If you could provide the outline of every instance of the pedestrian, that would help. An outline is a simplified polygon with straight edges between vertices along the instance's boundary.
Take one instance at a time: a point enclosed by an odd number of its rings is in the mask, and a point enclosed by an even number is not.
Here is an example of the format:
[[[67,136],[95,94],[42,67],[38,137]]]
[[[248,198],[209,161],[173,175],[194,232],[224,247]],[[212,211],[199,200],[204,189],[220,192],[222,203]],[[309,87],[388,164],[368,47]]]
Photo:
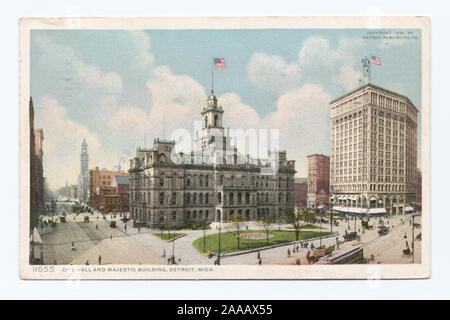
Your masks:
[[[300,265],[301,263],[299,258],[297,258],[296,261],[296,265]]]
[[[98,262],[100,266],[101,264],[102,258],[100,254],[98,257]]]
[[[163,257],[165,260],[166,256],[166,251],[167,250],[163,249]]]
[[[86,260],[85,265],[89,265],[89,262],[90,261]]]
[[[299,251],[299,247],[297,243],[296,251],[298,254]]]
[[[407,239],[407,235],[405,231],[404,238],[405,239]]]
[[[288,247],[287,252],[288,259],[290,256],[291,258],[291,253]]]
[[[261,256],[260,251],[258,251],[257,256],[258,259],[261,259]]]
[[[113,237],[112,236],[111,234],[110,237],[111,241]]]
[[[260,257],[258,264],[261,265],[262,265],[262,259]]]

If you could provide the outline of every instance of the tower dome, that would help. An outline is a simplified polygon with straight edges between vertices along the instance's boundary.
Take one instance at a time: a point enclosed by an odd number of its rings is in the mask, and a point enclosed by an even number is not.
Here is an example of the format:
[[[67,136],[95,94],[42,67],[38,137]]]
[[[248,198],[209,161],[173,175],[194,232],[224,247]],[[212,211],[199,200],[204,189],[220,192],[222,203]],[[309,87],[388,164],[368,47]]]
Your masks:
[[[214,96],[214,92],[212,89],[211,92],[208,98],[208,107],[211,107],[216,108],[217,106],[217,99],[215,95]]]

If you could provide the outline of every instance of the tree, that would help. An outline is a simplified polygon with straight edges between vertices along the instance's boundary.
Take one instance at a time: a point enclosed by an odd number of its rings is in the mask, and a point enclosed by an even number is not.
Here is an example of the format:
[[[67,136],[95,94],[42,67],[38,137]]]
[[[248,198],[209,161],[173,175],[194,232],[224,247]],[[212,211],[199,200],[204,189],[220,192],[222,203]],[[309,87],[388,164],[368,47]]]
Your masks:
[[[307,210],[302,213],[302,220],[308,223],[315,223],[317,219],[316,213],[314,211],[310,210]]]
[[[294,209],[289,209],[291,210],[287,211],[286,218],[288,223],[292,225],[295,230],[296,237],[296,241],[300,240],[299,239],[299,234],[301,230],[301,223],[304,212],[304,210],[299,208],[299,211],[297,212],[296,213]]]
[[[234,213],[228,217],[228,221],[233,229],[235,230],[231,232],[236,236],[238,249],[240,249],[240,235],[242,231],[246,224],[244,223],[246,222],[245,218],[237,213]]]
[[[266,235],[267,246],[268,244],[269,246],[269,238],[270,230],[272,225],[275,224],[276,220],[272,215],[264,215],[262,219],[259,223],[262,225],[263,225]]]
[[[206,220],[202,220],[199,225],[199,229],[203,230],[203,251],[206,252],[206,230],[210,229],[209,224]]]

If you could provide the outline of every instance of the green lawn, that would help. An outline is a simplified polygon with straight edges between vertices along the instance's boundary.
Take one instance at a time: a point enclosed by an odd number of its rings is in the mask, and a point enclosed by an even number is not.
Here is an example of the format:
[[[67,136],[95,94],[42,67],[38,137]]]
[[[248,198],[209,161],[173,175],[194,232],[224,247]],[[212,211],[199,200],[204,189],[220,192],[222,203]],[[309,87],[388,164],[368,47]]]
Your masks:
[[[267,239],[240,239],[240,249],[237,248],[237,240],[236,235],[232,232],[221,233],[221,253],[228,253],[259,248],[267,246]],[[289,242],[296,241],[295,231],[284,231],[272,230],[268,233],[273,236],[269,240],[269,245],[271,245]],[[206,252],[209,251],[216,253],[218,252],[218,233],[206,235]],[[332,234],[331,232],[309,231],[299,231],[299,240],[303,240],[318,237],[322,234],[324,236]],[[201,253],[203,253],[203,237],[200,237],[193,242],[193,246]],[[264,230],[247,230],[240,233],[264,233]]]
[[[158,233],[154,233],[152,234],[162,239],[163,240],[170,240],[180,236],[185,235],[185,233],[175,233],[171,232],[169,237],[169,233],[167,232],[162,233],[164,234]]]

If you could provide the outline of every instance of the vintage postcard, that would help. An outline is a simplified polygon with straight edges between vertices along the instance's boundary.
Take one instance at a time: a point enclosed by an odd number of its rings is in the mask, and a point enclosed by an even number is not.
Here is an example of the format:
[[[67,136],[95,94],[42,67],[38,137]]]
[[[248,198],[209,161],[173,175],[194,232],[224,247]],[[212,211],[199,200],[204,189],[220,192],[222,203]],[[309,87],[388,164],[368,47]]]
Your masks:
[[[430,278],[430,20],[424,17],[155,17],[151,18],[22,18],[20,24],[20,275],[22,279],[396,279]]]

